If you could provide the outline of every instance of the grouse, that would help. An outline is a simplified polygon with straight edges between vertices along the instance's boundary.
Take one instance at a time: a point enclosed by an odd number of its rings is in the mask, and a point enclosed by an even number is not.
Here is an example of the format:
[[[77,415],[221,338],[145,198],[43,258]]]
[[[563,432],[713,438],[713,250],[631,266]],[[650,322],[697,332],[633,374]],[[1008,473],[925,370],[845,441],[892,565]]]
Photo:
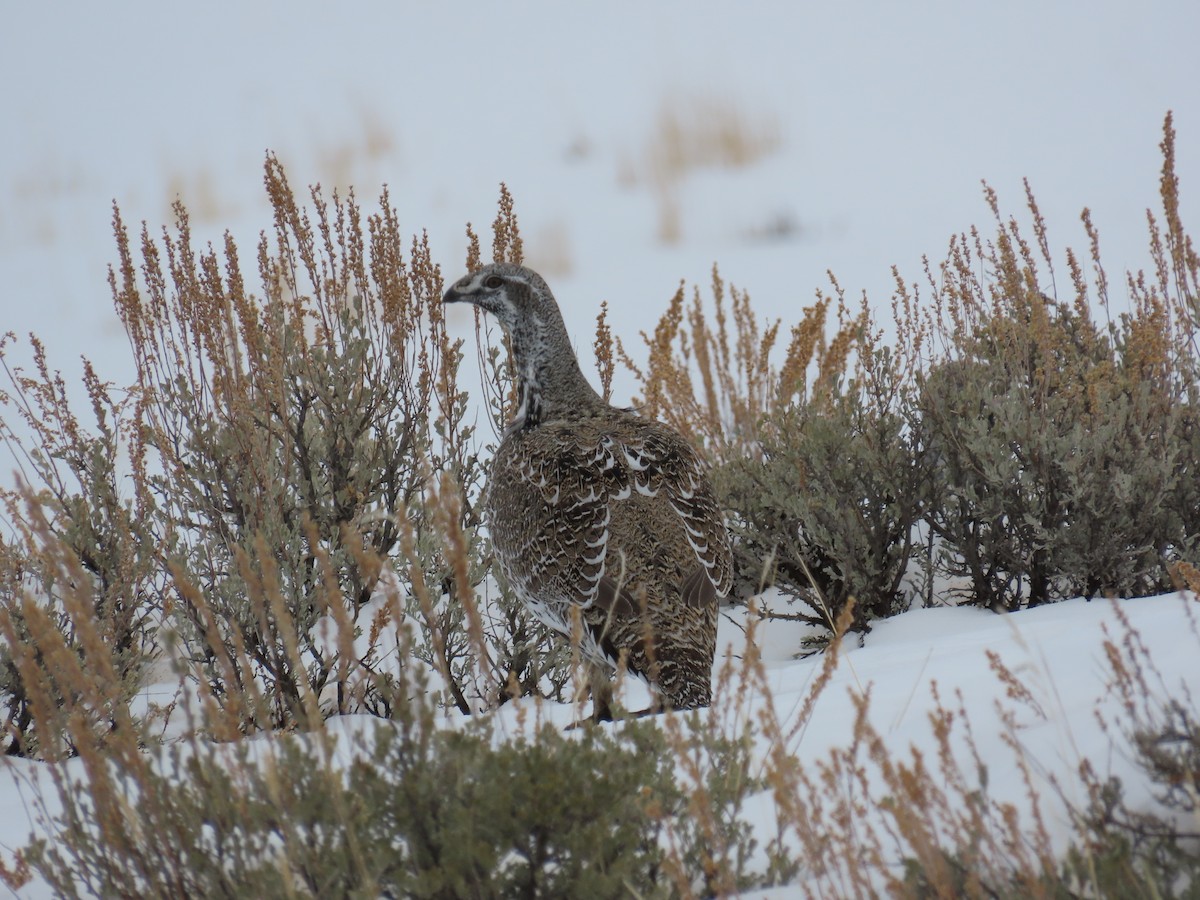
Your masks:
[[[593,719],[608,718],[608,673],[620,664],[648,681],[661,708],[686,709],[709,706],[719,600],[732,588],[732,561],[727,528],[698,455],[683,437],[663,424],[606,403],[582,374],[557,304],[546,282],[535,271],[513,264],[491,264],[462,278],[445,293],[444,303],[467,302],[495,316],[508,334],[518,384],[519,408],[493,454],[483,509],[494,552],[505,580],[536,617],[559,634],[575,641],[603,683],[593,682]]]

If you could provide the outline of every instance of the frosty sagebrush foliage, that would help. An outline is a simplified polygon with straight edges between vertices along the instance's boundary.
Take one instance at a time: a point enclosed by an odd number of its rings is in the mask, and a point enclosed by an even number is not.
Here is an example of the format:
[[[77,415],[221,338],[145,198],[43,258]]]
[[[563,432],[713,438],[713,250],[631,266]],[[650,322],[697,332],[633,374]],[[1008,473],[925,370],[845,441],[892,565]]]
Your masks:
[[[982,350],[967,360],[943,365],[930,374],[921,396],[921,434],[932,456],[928,526],[942,542],[936,570],[964,578],[973,602],[1002,611],[1074,596],[1142,596],[1171,589],[1173,561],[1195,558],[1200,531],[1195,488],[1194,407],[1169,402],[1144,381],[1098,380],[1090,392],[1078,381],[1073,392],[1066,383],[1084,367],[1105,366],[1109,358],[1086,362],[1076,356],[1080,348],[1068,344],[1067,357],[1052,364],[1059,385],[1037,387],[1038,374],[1024,380],[1007,368],[1007,361]],[[1060,308],[1048,328],[1069,328],[1071,313]]]
[[[821,375],[807,392],[801,384],[786,402],[778,402],[761,418],[753,451],[727,460],[714,472],[714,483],[733,518],[742,591],[753,593],[772,580],[800,602],[794,612],[779,614],[823,627],[830,634],[844,611],[851,611],[850,629],[864,631],[872,620],[904,611],[910,602],[903,583],[910,563],[924,477],[923,461],[896,403],[898,376],[894,355],[871,337],[866,309],[850,320],[838,288],[838,311],[843,326],[821,358]],[[861,380],[846,387],[843,383],[852,344],[856,344]],[[829,373],[830,360],[836,360],[835,375]]]
[[[237,246],[227,234],[222,251],[194,247],[187,212],[178,205],[176,228],[155,239],[144,226],[136,255],[119,212],[113,215],[120,260],[109,281],[137,363],[138,385],[123,395],[86,369],[96,427],[89,431],[71,411],[64,386],[35,341],[35,371],[9,369],[11,403],[34,430],[22,460],[28,490],[7,497],[10,517],[23,539],[7,546],[0,619],[8,639],[0,670],[8,712],[6,750],[36,755],[30,692],[10,653],[31,635],[31,616],[54,623],[65,653],[86,656],[73,617],[89,604],[104,642],[118,651],[127,694],[163,642],[165,657],[208,703],[207,727],[225,736],[256,729],[310,725],[328,714],[361,711],[388,716],[395,708],[399,670],[415,664],[438,670],[441,701],[464,711],[501,702],[515,691],[558,693],[569,676],[540,629],[506,593],[495,596],[485,625],[476,603],[487,573],[474,505],[487,455],[466,415],[466,394],[457,384],[460,347],[447,336],[441,309],[441,276],[423,239],[413,239],[409,257],[385,190],[377,214],[364,218],[353,197],[328,203],[314,188],[312,214],[298,207],[279,162],[268,157],[265,180],[276,222],[256,248],[261,295],[246,290]],[[495,253],[520,252],[509,198],[496,223]],[[60,578],[59,547],[87,571],[84,581]],[[63,597],[71,587],[92,596],[73,611]],[[412,627],[423,636],[402,653],[399,631]],[[39,677],[57,683],[52,665],[36,658]],[[489,371],[498,385],[502,363],[493,357]]]
[[[333,743],[327,733],[285,737],[258,752],[249,744],[172,749],[162,772],[149,768],[139,774],[140,801],[128,817],[105,818],[104,794],[94,789],[73,806],[61,841],[36,843],[26,858],[60,897],[476,897],[582,897],[671,896],[670,883],[658,839],[665,819],[685,803],[674,781],[660,731],[646,724],[615,734],[593,729],[569,739],[549,725],[534,738],[493,745],[489,727],[479,726],[460,732],[434,728],[432,720],[404,713],[394,722],[380,725],[374,741],[344,773],[330,766]]]
[[[1139,273],[1128,278],[1133,310],[1102,327],[1095,321],[1093,307],[1109,312],[1108,284],[1100,258],[1098,237],[1085,210],[1094,280],[1089,286],[1073,253],[1067,254],[1074,296],[1070,303],[1051,300],[1040,284],[1055,277],[1044,224],[1031,191],[1026,190],[1038,249],[1025,241],[1015,221],[1002,221],[993,192],[987,197],[999,225],[995,240],[986,244],[978,235],[957,237],[932,289],[941,321],[930,323],[931,332],[944,336],[946,350],[918,375],[911,414],[913,431],[930,459],[925,522],[940,546],[928,564],[935,573],[964,579],[970,601],[1004,611],[1074,596],[1136,596],[1169,590],[1181,582],[1179,565],[1196,564],[1200,550],[1200,489],[1196,475],[1200,370],[1196,350],[1200,319],[1200,265],[1178,217],[1178,185],[1173,170],[1174,133],[1167,118],[1160,194],[1166,230],[1148,213],[1155,279]],[[981,269],[993,275],[986,284],[979,279]]]
[[[952,585],[959,601],[1005,611],[1073,596],[1134,596],[1170,590],[1200,561],[1200,356],[1200,263],[1180,218],[1173,129],[1168,116],[1162,141],[1161,218],[1148,213],[1152,272],[1128,276],[1132,311],[1113,318],[1097,235],[1085,210],[1092,279],[1069,251],[1071,302],[1055,301],[1055,272],[1044,223],[1031,191],[1026,192],[1034,237],[1028,241],[1016,220],[1002,218],[994,192],[985,190],[998,229],[990,241],[975,230],[954,238],[941,266],[926,266],[928,297],[897,274],[894,345],[888,346],[868,310],[851,316],[834,280],[839,329],[828,342],[820,326],[833,299],[822,295],[795,326],[781,366],[768,360],[781,323],[756,324],[744,295],[735,290],[731,328],[724,307],[725,287],[715,278],[713,313],[706,315],[698,297],[686,315],[678,298],[652,335],[644,336],[651,362],[645,369],[624,360],[642,383],[646,404],[701,444],[718,465],[714,480],[738,541],[736,551],[743,594],[774,582],[797,601],[791,616],[829,628],[851,595],[857,599],[853,629],[906,608],[919,596],[933,604],[935,584]]]
[[[122,491],[116,467],[122,442],[118,425],[128,406],[86,364],[84,378],[96,424],[89,432],[72,413],[62,379],[49,371],[42,345],[34,338],[34,375],[10,369],[6,353],[11,335],[0,341],[0,360],[14,390],[0,393],[0,398],[24,420],[34,442],[15,460],[26,483],[41,486],[36,496],[30,489],[2,497],[14,538],[0,541],[0,697],[4,718],[1,740],[8,756],[55,756],[73,749],[74,735],[60,726],[64,714],[81,696],[81,687],[65,674],[80,666],[88,672],[82,694],[93,701],[84,722],[88,732],[100,737],[117,726],[158,650],[158,627],[167,574],[156,564],[153,536],[144,526],[149,511],[140,498],[130,504]],[[20,447],[2,416],[0,430],[11,446]]]
[[[914,528],[918,514],[920,469],[914,461],[901,417],[889,412],[875,413],[845,397],[835,397],[823,408],[808,406],[783,410],[763,422],[760,460],[744,459],[725,464],[716,474],[716,484],[737,520],[739,570],[749,591],[758,590],[752,579],[771,579],[807,602],[790,615],[833,632],[833,624],[853,600],[853,629],[864,629],[869,621],[902,612],[909,604],[902,582],[910,565]]]

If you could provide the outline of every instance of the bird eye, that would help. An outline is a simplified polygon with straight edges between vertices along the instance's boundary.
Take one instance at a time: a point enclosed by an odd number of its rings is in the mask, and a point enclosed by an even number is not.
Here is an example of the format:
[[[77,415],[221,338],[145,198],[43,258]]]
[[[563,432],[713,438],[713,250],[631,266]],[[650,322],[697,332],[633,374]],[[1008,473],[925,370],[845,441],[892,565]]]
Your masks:
[[[504,281],[499,275],[490,275],[483,282],[484,286],[489,289],[498,289],[503,285]]]

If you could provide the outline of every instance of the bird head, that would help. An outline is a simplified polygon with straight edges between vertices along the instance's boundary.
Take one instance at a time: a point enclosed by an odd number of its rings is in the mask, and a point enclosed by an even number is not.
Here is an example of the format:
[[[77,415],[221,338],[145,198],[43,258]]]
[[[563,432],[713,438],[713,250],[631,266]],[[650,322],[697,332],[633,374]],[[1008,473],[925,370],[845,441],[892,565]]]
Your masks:
[[[489,265],[463,277],[445,292],[443,303],[468,302],[496,317],[508,335],[521,399],[514,427],[528,426],[548,418],[592,410],[607,406],[582,374],[558,306],[546,282],[533,270],[518,265],[498,263]]]
[[[533,270],[514,264],[498,263],[488,265],[463,277],[448,289],[443,298],[443,303],[468,302],[495,316],[510,334],[557,319],[557,306],[545,281]]]

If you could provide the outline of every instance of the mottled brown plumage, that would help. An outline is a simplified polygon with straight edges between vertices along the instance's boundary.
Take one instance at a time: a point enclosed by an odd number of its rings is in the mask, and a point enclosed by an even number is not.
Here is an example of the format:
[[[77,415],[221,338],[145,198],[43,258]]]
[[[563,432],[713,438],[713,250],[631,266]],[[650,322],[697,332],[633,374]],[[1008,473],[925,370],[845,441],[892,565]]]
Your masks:
[[[467,301],[497,316],[509,335],[519,382],[520,407],[492,459],[485,507],[492,544],[507,581],[531,610],[552,629],[571,638],[577,611],[580,646],[589,660],[610,669],[624,656],[629,670],[648,679],[666,705],[676,709],[706,706],[710,701],[718,602],[731,588],[731,557],[726,528],[698,456],[685,440],[663,424],[606,404],[582,375],[553,295],[539,275],[521,266],[496,264],[464,277],[446,293],[445,302]]]

